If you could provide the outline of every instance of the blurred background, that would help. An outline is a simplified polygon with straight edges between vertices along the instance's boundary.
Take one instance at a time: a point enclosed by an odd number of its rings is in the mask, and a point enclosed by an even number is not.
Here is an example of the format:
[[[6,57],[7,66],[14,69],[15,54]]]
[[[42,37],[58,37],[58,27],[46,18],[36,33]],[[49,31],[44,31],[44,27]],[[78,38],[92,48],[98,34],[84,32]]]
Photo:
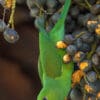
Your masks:
[[[36,100],[37,95],[41,88],[40,80],[38,76],[37,65],[39,51],[38,50],[38,31],[35,29],[34,24],[34,19],[31,18],[29,12],[29,10],[25,3],[25,0],[17,0],[17,5],[15,15],[15,28],[18,33],[19,33],[20,37],[19,41],[14,44],[10,44],[5,41],[1,33],[0,34],[0,100]],[[0,9],[0,18],[2,14],[3,13],[2,8],[1,6]],[[8,16],[9,18],[9,10],[6,15],[6,21]]]

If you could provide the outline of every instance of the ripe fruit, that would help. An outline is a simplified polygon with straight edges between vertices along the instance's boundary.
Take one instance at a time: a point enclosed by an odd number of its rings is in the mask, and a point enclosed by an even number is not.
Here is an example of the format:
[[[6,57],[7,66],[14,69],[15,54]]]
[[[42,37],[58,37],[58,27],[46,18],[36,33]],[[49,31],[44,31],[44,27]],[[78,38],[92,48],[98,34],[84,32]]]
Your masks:
[[[96,72],[92,71],[91,71],[87,73],[86,76],[88,81],[90,82],[94,82],[98,79],[97,78]]]
[[[76,39],[72,36],[74,35],[68,34],[67,33],[64,37],[64,41],[66,44],[70,44],[74,42],[73,41]]]
[[[79,63],[79,66],[80,70],[84,71],[85,72],[89,71],[92,67],[92,64],[90,60],[83,60],[83,61]]]
[[[73,88],[70,93],[70,99],[73,100],[82,100],[82,96],[83,98],[81,90],[77,88]]]
[[[6,27],[6,25],[4,21],[2,20],[0,20],[0,32],[3,32]]]
[[[17,32],[13,29],[9,28],[5,29],[5,30],[3,34],[5,40],[10,43],[14,43],[19,40],[19,36]]]
[[[93,54],[92,59],[92,63],[96,66],[98,66],[100,63],[99,59],[100,61],[100,59],[98,55],[97,54]]]
[[[100,55],[100,46],[98,46],[96,50],[96,52],[98,55],[99,57]]]
[[[74,45],[71,45],[67,46],[66,50],[69,55],[74,55],[77,51],[77,47]]]
[[[36,7],[32,8],[30,10],[30,15],[33,17],[37,17],[39,13],[39,9]]]
[[[46,2],[46,6],[49,8],[53,8],[57,6],[57,1],[55,0],[47,0]]]

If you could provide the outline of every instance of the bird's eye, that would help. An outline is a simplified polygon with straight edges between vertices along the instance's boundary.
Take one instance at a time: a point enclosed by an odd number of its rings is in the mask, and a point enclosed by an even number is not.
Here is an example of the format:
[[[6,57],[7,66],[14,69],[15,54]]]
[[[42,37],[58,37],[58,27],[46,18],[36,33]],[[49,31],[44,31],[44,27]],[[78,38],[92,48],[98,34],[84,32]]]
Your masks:
[[[48,100],[47,97],[44,97],[43,100]]]

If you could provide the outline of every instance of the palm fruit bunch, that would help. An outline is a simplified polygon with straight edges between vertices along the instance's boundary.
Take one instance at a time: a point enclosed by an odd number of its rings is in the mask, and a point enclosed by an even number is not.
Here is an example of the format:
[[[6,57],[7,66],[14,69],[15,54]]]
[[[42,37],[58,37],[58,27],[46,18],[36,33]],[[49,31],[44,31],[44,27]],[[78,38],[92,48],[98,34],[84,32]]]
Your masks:
[[[66,49],[66,53],[63,58],[64,62],[64,63],[68,63],[71,61],[73,61],[75,66],[74,71],[72,77],[72,88],[69,94],[69,99],[67,100],[100,100],[100,0],[72,0],[68,15],[66,16],[65,29],[65,35],[63,40],[56,44],[60,48],[64,48]],[[36,27],[38,28],[38,23],[42,23],[40,24],[43,25],[47,32],[50,32],[58,20],[59,20],[63,5],[65,1],[66,0],[27,0],[27,4],[30,11],[30,15],[36,20],[34,22]],[[62,45],[62,46],[60,45],[61,43]]]
[[[3,36],[5,40],[9,43],[16,43],[14,42],[18,41],[19,37],[18,33],[15,31],[14,26],[14,16],[15,8],[16,0],[0,0],[0,5],[3,9],[2,19],[1,17],[0,22],[0,33],[3,33]],[[6,12],[7,12],[10,11],[11,12],[10,17],[7,23],[5,20],[6,16]]]
[[[69,94],[69,99],[72,100],[100,100],[100,1],[98,0],[73,0],[72,4],[70,8],[69,13],[66,19],[66,32],[63,42],[67,45],[66,50],[66,55],[65,54],[64,59],[65,63],[72,61],[75,63],[75,71],[73,72],[72,79],[72,88]],[[66,59],[69,59],[65,57],[66,56],[68,56],[70,57],[70,61]]]
[[[42,24],[43,26],[44,24],[44,27],[47,31],[48,32],[51,30],[59,18],[60,16],[61,9],[63,8],[63,3],[64,5],[65,0],[33,0],[35,1],[31,0],[27,0],[27,2],[26,2],[28,7],[30,11],[30,15],[35,19],[34,23],[35,23],[36,28],[38,28],[38,22]]]

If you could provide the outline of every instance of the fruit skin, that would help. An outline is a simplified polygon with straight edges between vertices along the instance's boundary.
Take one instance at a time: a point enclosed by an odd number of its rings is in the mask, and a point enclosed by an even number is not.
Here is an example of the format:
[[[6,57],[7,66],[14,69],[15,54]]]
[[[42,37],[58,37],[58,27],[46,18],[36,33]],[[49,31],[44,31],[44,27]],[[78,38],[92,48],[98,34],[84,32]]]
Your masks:
[[[0,32],[3,32],[5,30],[6,26],[5,22],[2,20],[0,20]]]
[[[33,18],[38,16],[39,12],[39,9],[36,7],[34,7],[30,9],[30,14]]]
[[[57,6],[57,1],[55,0],[47,0],[46,2],[46,6],[49,8],[53,8]]]
[[[94,40],[94,35],[87,31],[83,31],[84,33],[81,37],[81,39],[84,41],[82,42],[88,43],[92,43]]]
[[[78,17],[78,23],[83,26],[86,27],[86,25],[89,19],[90,20],[94,18],[94,15],[90,13],[87,14],[83,15],[84,14],[80,14]]]
[[[95,53],[94,55],[93,53],[92,59],[92,63],[96,66],[98,66],[100,64],[100,60],[99,56]]]
[[[52,8],[47,8],[47,12],[52,14],[55,13],[56,9]]]
[[[97,55],[100,56],[100,46],[98,46],[96,50]]]
[[[90,82],[94,82],[98,79],[97,78],[96,72],[92,71],[91,71],[87,73],[86,76],[88,81]]]
[[[85,59],[86,55],[84,52],[80,51],[77,51],[79,52],[76,52],[73,58],[73,60],[75,63],[79,63],[81,61]]]
[[[69,14],[66,19],[66,23],[64,24],[70,24],[71,20],[72,22],[72,18]]]
[[[77,17],[79,14],[79,8],[76,6],[72,7],[70,10],[70,14],[72,17],[73,18],[77,18]]]
[[[57,0],[62,4],[66,3],[65,2],[65,0]]]
[[[66,52],[70,55],[74,55],[77,51],[77,47],[74,45],[70,45],[66,48]]]
[[[46,0],[35,0],[37,3],[38,4],[41,6],[43,6],[46,2]]]
[[[79,67],[82,71],[87,72],[90,70],[91,70],[92,66],[92,64],[91,60],[85,60],[87,59],[83,60],[83,61],[79,63]]]
[[[85,52],[85,53],[90,51],[91,50],[91,46],[89,44],[85,43],[84,42],[79,50]]]
[[[91,5],[92,5],[97,2],[94,0],[88,0]]]
[[[92,6],[91,9],[91,13],[96,14],[100,14],[100,4],[96,4]]]
[[[35,5],[33,1],[34,0],[27,0],[26,3],[29,9],[32,9]]]
[[[5,31],[3,33],[4,39],[9,43],[14,43],[18,41],[19,40],[19,36],[17,32],[13,29],[9,28],[5,29]]]
[[[59,13],[55,13],[51,16],[51,20],[53,24],[57,24],[56,23],[59,19],[60,18],[60,14]]]
[[[45,21],[45,17],[44,16],[40,16],[36,18],[34,22],[35,27],[38,29],[39,29],[39,25],[43,25],[41,26],[44,27]]]
[[[97,25],[97,21],[98,23],[97,19],[92,19],[94,20],[87,21],[87,22],[86,26],[89,32],[92,33],[93,33]]]
[[[100,90],[100,80],[96,80],[95,82],[91,83],[88,84],[93,88],[93,89],[95,93],[99,92]]]
[[[74,46],[75,44],[79,51],[82,47],[83,43],[83,42],[81,38],[79,38],[74,42]]]
[[[76,87],[75,87],[71,90],[70,95],[70,99],[73,100],[82,100],[82,96],[83,98],[81,90]]]
[[[50,23],[50,24],[46,26],[46,31],[49,32],[51,31],[54,25],[52,24],[54,23]]]
[[[74,43],[72,42],[76,39],[72,36],[74,35],[68,34],[64,36],[64,41],[67,45],[68,44]]]
[[[0,4],[4,7],[5,3],[5,0],[0,0]]]

